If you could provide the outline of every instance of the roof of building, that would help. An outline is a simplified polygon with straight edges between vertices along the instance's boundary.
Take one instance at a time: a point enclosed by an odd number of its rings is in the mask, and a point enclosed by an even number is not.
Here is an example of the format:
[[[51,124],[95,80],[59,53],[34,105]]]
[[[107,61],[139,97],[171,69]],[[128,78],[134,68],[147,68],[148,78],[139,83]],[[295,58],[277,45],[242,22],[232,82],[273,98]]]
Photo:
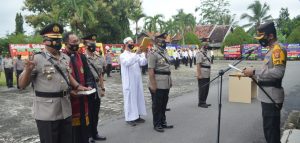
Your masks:
[[[198,37],[200,39],[210,39],[208,40],[212,43],[219,43],[223,41],[228,34],[228,33],[232,31],[232,27],[229,25],[198,25],[197,27],[196,25],[195,33]]]

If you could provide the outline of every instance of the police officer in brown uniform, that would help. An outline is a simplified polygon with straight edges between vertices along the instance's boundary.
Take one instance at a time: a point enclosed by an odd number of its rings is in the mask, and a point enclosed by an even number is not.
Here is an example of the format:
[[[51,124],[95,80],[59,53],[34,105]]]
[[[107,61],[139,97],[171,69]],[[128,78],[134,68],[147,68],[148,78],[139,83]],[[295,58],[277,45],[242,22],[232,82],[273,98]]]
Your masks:
[[[95,54],[96,48],[96,41],[97,35],[95,34],[91,34],[82,38],[84,44],[86,49],[85,56],[86,54],[88,64],[93,76],[94,82],[95,80],[93,88],[97,88],[97,93],[89,96],[88,98],[89,110],[90,126],[90,130],[91,136],[93,140],[106,140],[106,137],[102,136],[99,135],[97,129],[99,118],[99,114],[101,102],[101,97],[103,97],[105,92],[105,91],[102,74],[103,69],[102,69],[104,64],[100,57],[100,56]]]
[[[70,76],[69,71],[69,66],[70,58],[66,55],[59,51],[61,49],[62,41],[61,41],[63,30],[62,26],[54,23],[47,26],[40,32],[44,39],[43,41],[45,48],[43,52],[38,53],[33,56],[33,59],[27,60],[25,62],[25,68],[19,78],[19,84],[20,88],[25,88],[31,81],[34,86],[35,95],[33,105],[33,115],[36,121],[41,143],[71,143],[72,139],[72,134],[71,115],[72,115],[70,99],[70,85],[78,90],[85,90],[89,89],[80,85]],[[77,92],[71,91],[75,97]]]
[[[280,143],[280,114],[284,99],[284,90],[282,86],[282,80],[284,76],[286,67],[287,54],[286,50],[283,45],[279,44],[277,40],[276,30],[273,22],[268,22],[263,24],[258,27],[256,40],[257,38],[261,46],[270,48],[265,56],[264,60],[264,64],[263,68],[259,71],[255,70],[251,68],[247,68],[243,71],[245,75],[250,77],[253,76],[257,77],[258,83],[269,95],[275,102],[276,104],[272,103],[272,101],[265,94],[261,89],[258,92],[258,100],[261,101],[262,112],[264,133],[267,143]],[[277,107],[275,106],[277,103]]]
[[[152,106],[153,120],[154,130],[155,130],[159,132],[164,132],[164,128],[173,128],[173,126],[171,125],[167,125],[165,111],[166,113],[166,108],[168,101],[168,99],[169,91],[172,85],[169,57],[166,50],[166,44],[169,42],[167,38],[169,34],[165,33],[155,37],[155,44],[157,48],[157,49],[149,53],[148,57],[148,61],[149,83],[149,89],[151,94],[152,100]]]
[[[21,73],[23,72],[24,68],[24,62],[21,58],[21,55],[18,55],[17,58],[17,60],[16,60],[14,65],[15,71],[17,82],[17,88],[20,89],[18,81],[18,79]]]
[[[198,107],[207,108],[210,106],[211,106],[211,104],[207,104],[206,102],[209,91],[210,74],[211,70],[211,58],[207,52],[207,44],[205,44],[196,55],[197,72],[198,86],[198,99],[199,99],[198,103]]]

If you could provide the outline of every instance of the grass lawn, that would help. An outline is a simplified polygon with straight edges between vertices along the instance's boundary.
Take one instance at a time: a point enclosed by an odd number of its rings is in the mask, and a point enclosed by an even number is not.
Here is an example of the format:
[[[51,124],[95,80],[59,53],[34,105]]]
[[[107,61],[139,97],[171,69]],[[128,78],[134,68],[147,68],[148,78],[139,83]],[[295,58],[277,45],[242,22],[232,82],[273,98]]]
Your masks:
[[[0,86],[6,86],[5,72],[4,74],[3,70],[1,73],[0,71]],[[13,74],[13,83],[16,88],[16,80],[15,71]]]

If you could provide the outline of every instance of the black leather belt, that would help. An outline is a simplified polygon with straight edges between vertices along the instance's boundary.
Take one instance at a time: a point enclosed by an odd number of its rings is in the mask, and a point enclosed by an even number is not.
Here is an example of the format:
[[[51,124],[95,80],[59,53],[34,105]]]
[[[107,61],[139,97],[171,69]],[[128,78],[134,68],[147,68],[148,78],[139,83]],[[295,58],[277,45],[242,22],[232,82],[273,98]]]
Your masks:
[[[63,97],[69,94],[71,92],[67,91],[55,92],[45,92],[35,91],[36,96],[41,97],[49,98],[56,97]]]
[[[280,80],[276,81],[258,81],[258,84],[262,86],[268,87],[272,87],[281,88],[282,86],[282,81]]]
[[[167,75],[171,75],[171,72],[169,70],[168,72],[164,71],[154,71],[154,74]]]
[[[201,68],[209,68],[210,70],[211,66],[201,65]]]

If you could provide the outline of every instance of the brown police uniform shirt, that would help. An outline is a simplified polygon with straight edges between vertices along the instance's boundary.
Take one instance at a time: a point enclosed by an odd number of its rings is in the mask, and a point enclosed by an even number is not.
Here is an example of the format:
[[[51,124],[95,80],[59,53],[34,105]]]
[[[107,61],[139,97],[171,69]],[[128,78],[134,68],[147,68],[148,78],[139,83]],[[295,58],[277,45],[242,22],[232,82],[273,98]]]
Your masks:
[[[104,60],[101,59],[101,57],[95,54],[92,56],[90,56],[86,54],[87,59],[88,61],[89,67],[92,73],[95,80],[96,80],[97,84],[98,96],[101,97],[100,94],[101,96],[102,89],[101,91],[98,87],[100,87],[99,82],[99,77],[101,73],[102,75],[104,63]]]
[[[261,70],[262,71],[257,71],[256,74],[258,81],[270,81],[277,82],[283,79],[285,73],[287,58],[287,52],[283,45],[282,45],[278,43],[274,43],[271,48],[265,56],[264,60],[264,64]],[[265,90],[271,97],[277,103],[283,103],[284,99],[284,90],[281,86],[280,88],[267,86],[262,86]],[[259,101],[267,103],[272,103],[271,101],[265,94],[261,89],[258,89],[258,97],[257,97]]]
[[[148,58],[148,68],[150,69],[154,69],[155,72],[171,72],[170,67],[169,57],[166,50],[163,51],[159,49],[158,49],[149,53]],[[155,74],[155,78],[157,85],[157,89],[170,89],[172,84],[171,75]]]
[[[46,49],[42,52],[45,54],[38,54],[34,55],[33,61],[37,64],[32,72],[31,80],[34,86],[34,91],[47,92],[59,92],[68,90],[68,85],[63,77],[47,59],[52,59],[54,63],[58,65],[58,66],[62,71],[68,79],[68,77],[70,68],[69,67],[70,58],[68,56],[61,52],[58,60],[56,60]],[[52,97],[54,98],[49,97],[45,98],[46,97],[39,97],[35,96],[33,104],[33,115],[36,120],[52,121],[64,119],[70,117],[72,114],[70,98],[70,95],[67,95],[63,97]],[[68,80],[69,83],[69,79]]]
[[[201,67],[200,71],[201,69],[201,74],[202,78],[210,78],[211,69],[206,67],[210,67],[211,65],[211,58],[209,54],[208,55],[207,51],[201,49],[198,53],[197,51],[196,58],[196,64],[200,64]]]

